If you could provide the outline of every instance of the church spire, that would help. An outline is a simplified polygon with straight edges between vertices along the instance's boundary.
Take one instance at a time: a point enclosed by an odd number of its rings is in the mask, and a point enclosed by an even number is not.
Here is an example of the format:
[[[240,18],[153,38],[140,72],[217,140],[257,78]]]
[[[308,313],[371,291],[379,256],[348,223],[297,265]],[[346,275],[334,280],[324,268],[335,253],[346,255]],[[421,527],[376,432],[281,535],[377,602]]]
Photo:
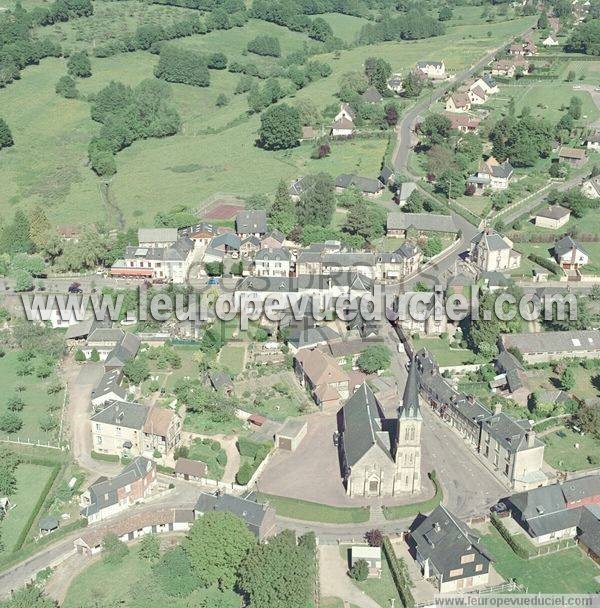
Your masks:
[[[400,416],[404,418],[421,418],[419,399],[419,384],[417,368],[414,358],[411,362],[407,380],[404,391],[402,402],[402,408]]]

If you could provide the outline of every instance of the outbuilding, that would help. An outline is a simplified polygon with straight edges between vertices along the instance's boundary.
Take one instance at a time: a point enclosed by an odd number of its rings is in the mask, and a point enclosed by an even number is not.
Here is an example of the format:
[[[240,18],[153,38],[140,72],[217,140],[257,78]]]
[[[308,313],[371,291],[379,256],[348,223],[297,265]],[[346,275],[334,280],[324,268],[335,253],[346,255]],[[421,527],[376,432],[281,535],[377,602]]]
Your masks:
[[[275,435],[275,443],[277,448],[288,451],[295,451],[298,446],[307,433],[307,422],[299,419],[290,419],[288,418],[282,427]]]
[[[380,577],[382,567],[381,548],[379,547],[374,547],[359,545],[351,547],[350,562],[353,567],[358,561],[363,560],[368,564],[369,572],[369,577]]]
[[[176,477],[189,481],[200,481],[207,476],[207,466],[204,462],[180,457],[177,460],[175,470]]]

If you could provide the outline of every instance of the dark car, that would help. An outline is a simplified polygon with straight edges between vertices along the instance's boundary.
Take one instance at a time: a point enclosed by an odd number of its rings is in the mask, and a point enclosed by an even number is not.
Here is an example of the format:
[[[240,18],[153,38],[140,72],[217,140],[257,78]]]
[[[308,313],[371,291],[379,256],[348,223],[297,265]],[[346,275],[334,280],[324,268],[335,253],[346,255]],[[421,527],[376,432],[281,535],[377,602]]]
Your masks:
[[[505,502],[501,501],[499,501],[491,507],[490,510],[493,513],[500,514],[508,512],[509,509]]]
[[[82,293],[81,285],[77,282],[74,282],[69,285],[68,289],[69,293]]]

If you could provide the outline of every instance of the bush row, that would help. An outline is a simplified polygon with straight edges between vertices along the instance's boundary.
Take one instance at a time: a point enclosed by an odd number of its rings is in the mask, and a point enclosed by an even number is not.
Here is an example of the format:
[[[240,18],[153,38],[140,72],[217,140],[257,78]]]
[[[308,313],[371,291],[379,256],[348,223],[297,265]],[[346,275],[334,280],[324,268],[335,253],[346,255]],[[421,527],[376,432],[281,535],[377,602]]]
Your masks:
[[[383,537],[382,549],[390,570],[393,580],[403,604],[405,608],[413,608],[415,605],[415,601],[411,591],[412,582],[406,568],[406,564],[396,556],[395,552],[388,536]]]
[[[515,540],[498,516],[494,512],[491,515],[491,524],[497,529],[499,533],[511,548],[515,554],[523,559],[528,559],[529,555],[528,551]]]

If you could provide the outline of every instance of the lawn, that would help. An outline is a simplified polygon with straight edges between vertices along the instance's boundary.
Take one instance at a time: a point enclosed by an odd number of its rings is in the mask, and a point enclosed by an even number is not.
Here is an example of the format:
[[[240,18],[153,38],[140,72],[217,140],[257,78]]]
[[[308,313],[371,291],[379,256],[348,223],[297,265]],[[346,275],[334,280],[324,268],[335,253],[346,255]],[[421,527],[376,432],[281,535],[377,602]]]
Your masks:
[[[272,494],[259,493],[257,497],[258,501],[263,503],[268,501],[270,505],[274,507],[279,516],[300,520],[324,523],[344,524],[347,523],[363,523],[369,521],[370,511],[369,507],[335,507],[314,502],[272,495]]]
[[[593,578],[600,575],[600,571],[593,561],[584,555],[579,548],[570,549],[551,555],[529,560],[524,560],[516,556],[512,550],[500,536],[498,532],[490,526],[490,532],[482,537],[482,542],[494,558],[494,567],[507,580],[514,579],[527,588],[528,593],[596,593],[600,590],[600,586]]]
[[[195,438],[189,447],[188,458],[204,462],[208,468],[208,474],[211,479],[221,480],[227,463],[227,455],[225,451],[221,446],[219,442],[206,438],[205,439]]]
[[[338,13],[326,13],[318,15],[327,21],[331,27],[335,36],[336,36],[348,43],[354,43],[362,27],[369,22],[367,19]]]
[[[369,578],[362,582],[354,581],[350,583],[355,585],[376,602],[379,606],[384,607],[392,605],[392,598],[395,605],[402,606],[402,603],[395,585],[386,559],[382,557],[382,570],[380,578]],[[349,553],[350,547],[341,545],[340,550],[341,556],[349,564]]]
[[[232,94],[239,76],[211,70],[212,85],[204,90],[184,85],[173,85],[173,102],[182,116],[182,131],[174,137],[139,141],[117,155],[118,172],[110,181],[109,196],[117,211],[108,212],[99,189],[100,181],[86,165],[88,141],[100,128],[89,117],[89,104],[83,100],[67,100],[55,94],[54,85],[66,71],[64,59],[49,58],[23,71],[20,80],[0,91],[0,106],[14,136],[15,146],[2,152],[0,167],[0,214],[10,216],[18,205],[24,208],[41,203],[54,223],[82,224],[101,220],[112,226],[121,222],[134,227],[150,223],[157,212],[166,210],[177,203],[199,208],[213,193],[224,192],[245,195],[255,192],[273,192],[281,178],[287,181],[309,172],[350,173],[372,176],[378,173],[387,143],[386,138],[360,139],[333,145],[331,155],[323,160],[311,159],[312,146],[307,144],[284,152],[265,152],[254,145],[260,123],[258,116],[248,117],[246,97]],[[449,26],[447,34],[433,40],[384,43],[315,57],[330,63],[334,71],[329,77],[313,83],[296,93],[297,100],[311,100],[321,109],[338,101],[334,95],[345,72],[361,69],[366,55],[379,56],[391,62],[393,71],[405,72],[424,56],[443,57],[450,71],[457,71],[534,21],[532,17],[491,24]],[[301,47],[307,37],[272,24],[251,20],[245,27],[177,40],[175,44],[202,50],[223,51],[231,57],[259,63],[259,58],[243,54],[247,41],[262,32],[279,36],[284,54]],[[95,92],[114,79],[131,85],[152,76],[157,57],[143,51],[102,59],[92,58],[93,77],[76,83],[83,96]],[[330,18],[348,33],[359,25],[355,19],[335,14]],[[218,109],[214,104],[219,93],[226,93],[230,104]]]
[[[450,349],[447,339],[439,337],[418,337],[413,339],[414,343],[416,349],[426,348],[433,354],[438,363],[441,367],[465,365],[472,364],[477,362],[475,353],[467,349]]]
[[[17,540],[23,529],[27,524],[32,511],[52,473],[51,467],[23,463],[19,465],[16,472],[17,484],[17,492],[10,498],[14,507],[0,524],[0,529],[3,543],[6,551],[11,551],[15,548]]]
[[[590,457],[597,459],[600,454],[600,441],[588,434],[582,435],[566,427],[549,434],[541,437],[546,446],[544,453],[544,457],[547,463],[553,467],[565,471],[576,471],[590,468],[594,468],[598,464],[593,464],[587,459]],[[580,447],[576,448],[576,444]]]
[[[236,376],[244,370],[244,364],[246,348],[242,346],[225,345],[221,350],[219,356],[219,363],[229,371],[234,376]]]
[[[17,395],[21,398],[25,405],[22,411],[18,412],[23,422],[23,426],[15,435],[25,440],[48,442],[56,442],[56,431],[43,432],[39,425],[39,420],[51,408],[55,411],[55,416],[59,418],[65,392],[49,395],[46,389],[56,382],[56,376],[54,372],[47,379],[37,378],[36,371],[42,362],[36,357],[26,363],[18,361],[19,350],[7,350],[5,356],[0,358],[0,373],[3,395],[0,401],[0,413],[6,412],[7,408],[6,402],[8,398]],[[17,371],[23,366],[29,366],[33,368],[33,372],[29,375],[19,376]],[[0,432],[0,436],[6,436],[5,432]],[[25,389],[17,392],[17,387]]]
[[[426,514],[431,512],[440,504],[443,499],[443,491],[441,486],[434,475],[430,476],[435,487],[435,493],[433,497],[427,500],[411,504],[388,507],[383,507],[384,517],[389,520],[400,519],[416,516],[421,513]]]

